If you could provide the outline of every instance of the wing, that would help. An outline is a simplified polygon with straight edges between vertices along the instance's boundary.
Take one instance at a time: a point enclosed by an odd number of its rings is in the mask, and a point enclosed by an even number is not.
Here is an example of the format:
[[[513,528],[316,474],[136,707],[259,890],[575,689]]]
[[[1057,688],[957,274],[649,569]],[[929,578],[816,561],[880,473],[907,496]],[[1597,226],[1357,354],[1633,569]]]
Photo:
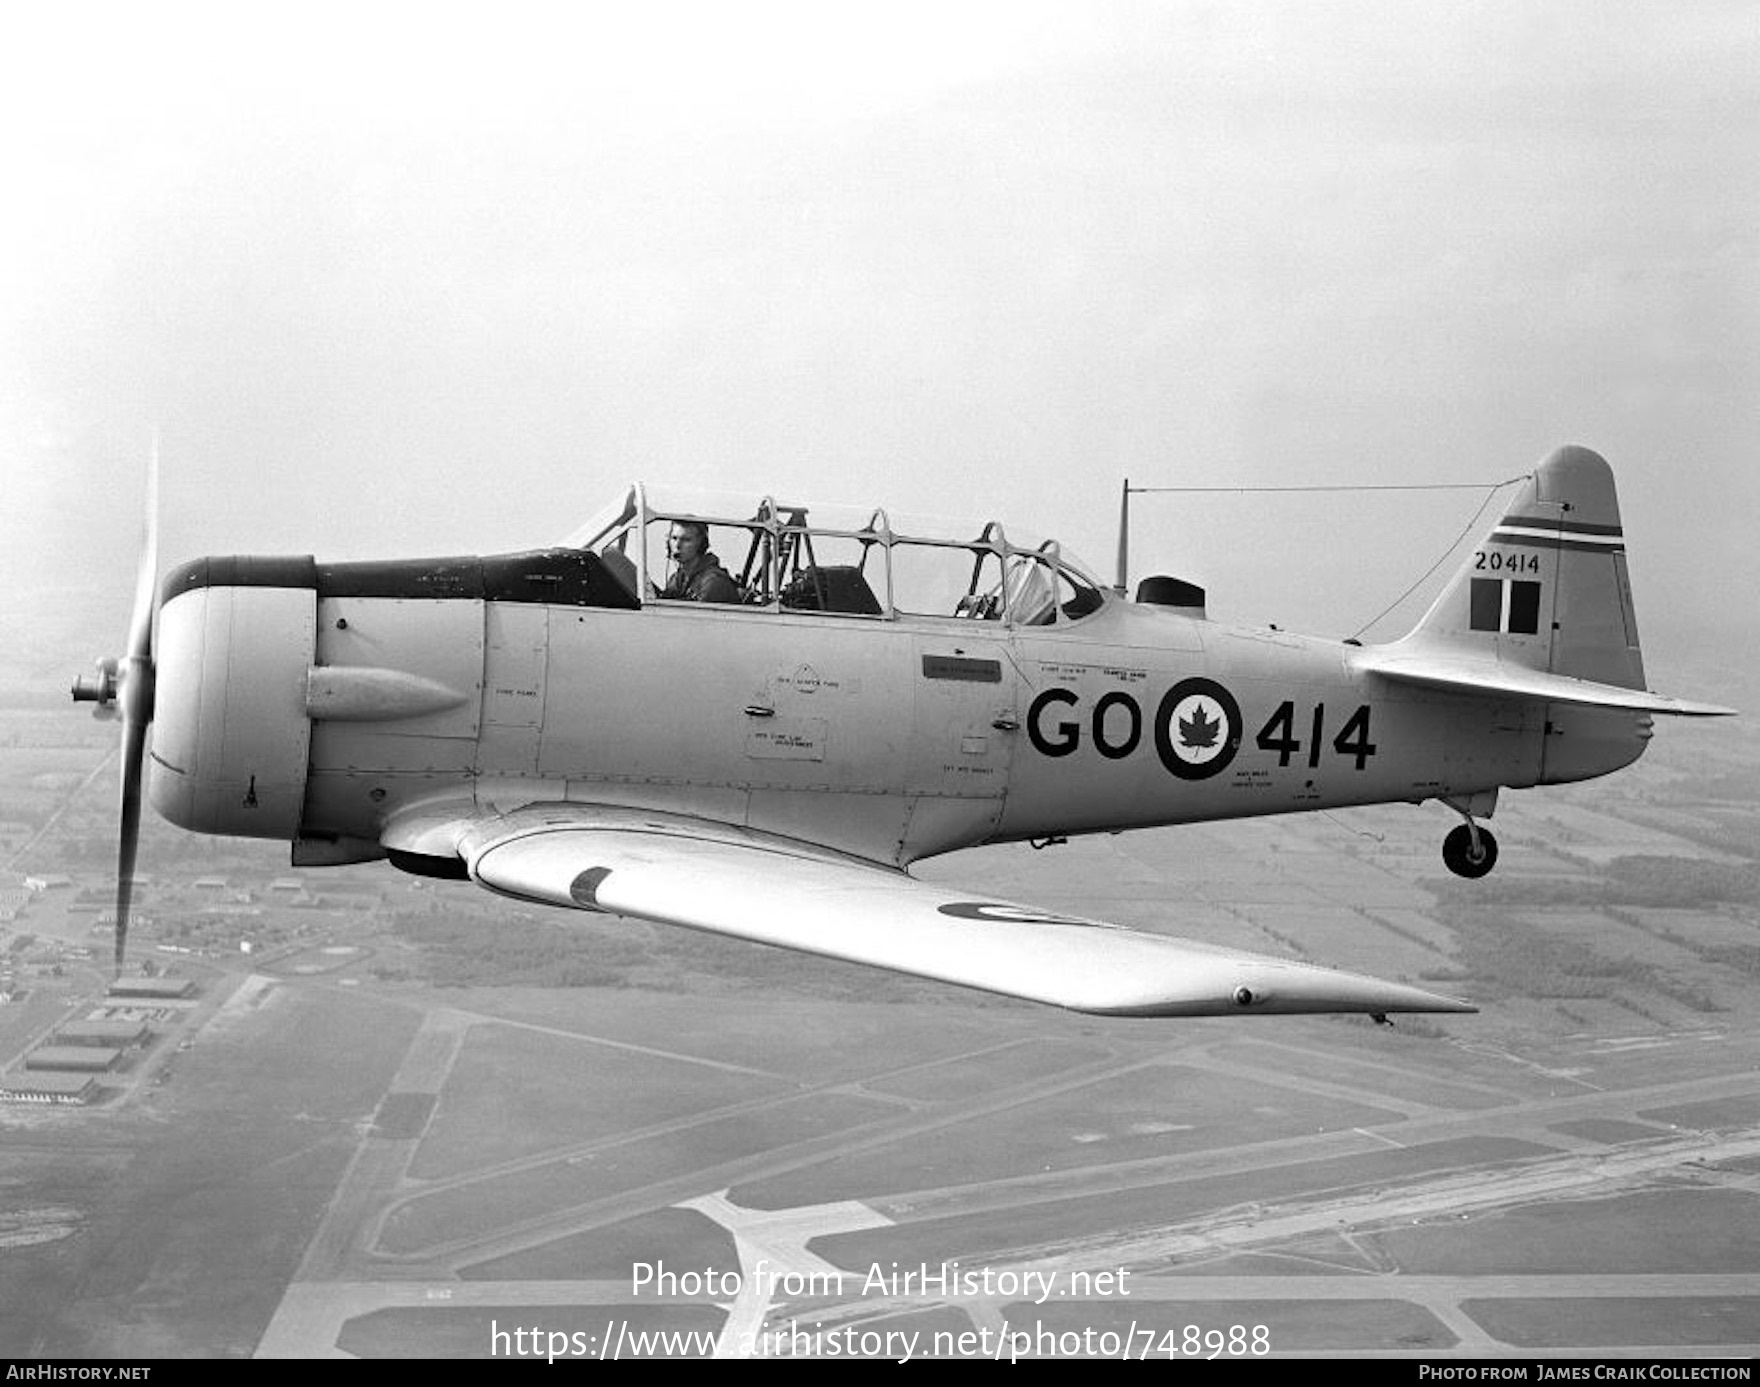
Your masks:
[[[501,894],[552,906],[610,913],[719,933],[1092,1013],[1127,1016],[1210,1016],[1267,1013],[1473,1012],[1466,1003],[1400,984],[1118,927],[916,881],[903,873],[823,852],[791,840],[679,816],[564,804],[534,807],[504,817],[424,827],[424,838],[451,837],[474,880]]]
[[[1369,650],[1353,661],[1356,667],[1392,680],[1451,692],[1490,695],[1683,716],[1730,716],[1736,711],[1723,706],[1678,699],[1638,689],[1625,688],[1445,651],[1389,654]]]

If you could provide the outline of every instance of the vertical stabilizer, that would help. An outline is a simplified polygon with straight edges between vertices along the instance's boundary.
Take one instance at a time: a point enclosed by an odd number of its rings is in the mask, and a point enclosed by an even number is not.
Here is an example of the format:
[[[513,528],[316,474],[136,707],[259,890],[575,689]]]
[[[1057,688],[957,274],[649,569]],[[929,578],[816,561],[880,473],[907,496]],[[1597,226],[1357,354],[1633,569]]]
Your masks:
[[[1474,548],[1447,588],[1407,640],[1416,643],[1438,642],[1529,668],[1637,690],[1645,685],[1612,469],[1602,457],[1587,448],[1567,446],[1555,450],[1529,477],[1503,515]]]

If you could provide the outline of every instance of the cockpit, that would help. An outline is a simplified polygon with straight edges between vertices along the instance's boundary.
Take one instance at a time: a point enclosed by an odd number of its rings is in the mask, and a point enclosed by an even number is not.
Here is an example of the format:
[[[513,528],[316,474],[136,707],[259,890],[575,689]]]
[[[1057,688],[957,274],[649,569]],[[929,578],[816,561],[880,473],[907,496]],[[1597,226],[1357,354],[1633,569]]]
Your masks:
[[[943,618],[1038,626],[1077,621],[1099,609],[1104,600],[1099,585],[1056,543],[1009,534],[995,521],[974,528],[833,506],[797,507],[779,501],[635,486],[568,539],[572,547],[591,552],[637,603],[666,605],[686,601],[677,558],[681,531],[705,534],[707,551],[732,582],[697,586],[697,591],[713,590],[728,610],[831,614],[864,619]],[[694,556],[705,546],[689,544],[693,568],[709,563]]]

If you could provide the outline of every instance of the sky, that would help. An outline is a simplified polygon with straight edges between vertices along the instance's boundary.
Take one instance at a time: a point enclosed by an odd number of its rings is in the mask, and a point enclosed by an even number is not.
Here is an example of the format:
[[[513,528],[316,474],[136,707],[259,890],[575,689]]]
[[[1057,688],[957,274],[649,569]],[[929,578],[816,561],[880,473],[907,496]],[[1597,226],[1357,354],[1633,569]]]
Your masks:
[[[119,642],[132,586],[146,455],[159,434],[164,562],[204,553],[291,552],[338,558],[505,551],[555,542],[633,478],[1004,522],[1060,538],[1111,580],[1120,487],[1499,482],[1570,441],[1606,454],[1619,477],[1640,621],[1651,635],[1707,631],[1753,610],[1760,501],[1760,13],[1746,0],[1550,0],[1546,3],[785,3],[18,7],[0,61],[0,568],[11,601],[43,588],[113,593]],[[1342,635],[1358,630],[1437,561],[1486,494],[1144,495],[1133,504],[1132,576],[1165,571],[1205,585],[1212,615]],[[1371,635],[1396,636],[1416,619],[1423,590]]]

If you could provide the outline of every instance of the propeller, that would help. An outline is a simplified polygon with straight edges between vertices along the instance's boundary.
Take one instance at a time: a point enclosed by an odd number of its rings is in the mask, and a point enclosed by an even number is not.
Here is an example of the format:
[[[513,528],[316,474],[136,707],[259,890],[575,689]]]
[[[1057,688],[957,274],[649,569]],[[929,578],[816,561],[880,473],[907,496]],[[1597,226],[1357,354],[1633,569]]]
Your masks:
[[[156,670],[153,655],[153,632],[157,579],[159,449],[156,436],[149,460],[142,542],[125,655],[99,660],[96,674],[79,678],[72,687],[73,701],[95,703],[94,716],[109,718],[121,715],[120,815],[116,891],[114,967],[119,975],[123,966],[135,865],[138,851],[142,785],[148,728],[153,715]]]

